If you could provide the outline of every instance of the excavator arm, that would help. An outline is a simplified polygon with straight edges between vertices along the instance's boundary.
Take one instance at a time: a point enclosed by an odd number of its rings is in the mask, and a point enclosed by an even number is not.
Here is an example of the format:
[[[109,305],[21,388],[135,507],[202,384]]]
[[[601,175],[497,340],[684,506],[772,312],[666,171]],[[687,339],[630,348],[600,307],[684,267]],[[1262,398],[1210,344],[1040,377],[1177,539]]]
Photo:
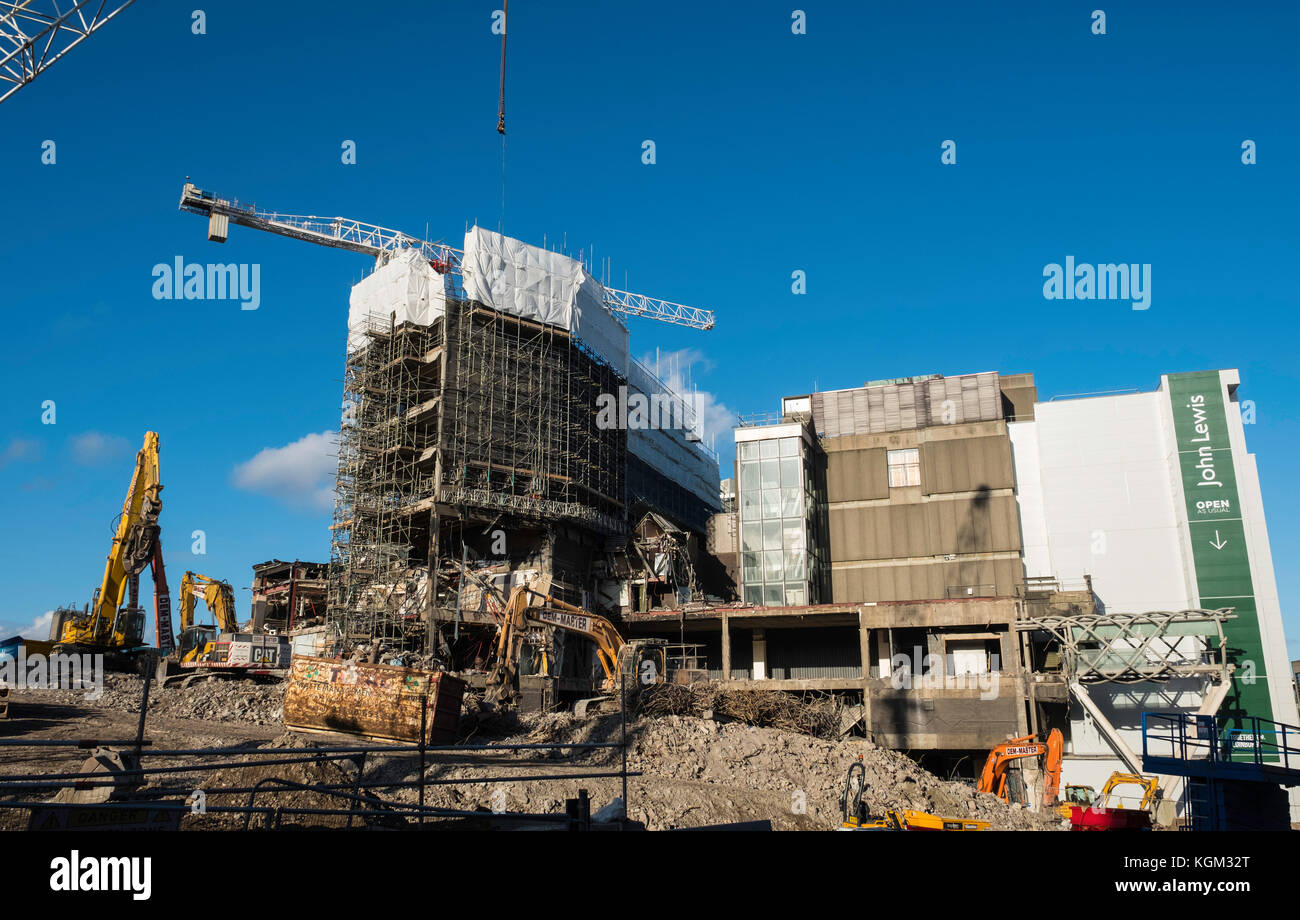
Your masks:
[[[1057,728],[1050,731],[1047,743],[1036,741],[1033,735],[1016,738],[994,747],[986,758],[977,787],[979,791],[995,795],[1006,801],[1006,772],[1012,762],[1027,757],[1044,757],[1043,770],[1044,777],[1042,800],[1045,805],[1055,801],[1059,791],[1063,752],[1063,736]]]
[[[488,682],[491,686],[507,686],[513,682],[525,631],[531,627],[550,626],[581,635],[593,641],[605,676],[605,687],[612,688],[617,684],[621,655],[626,643],[612,623],[603,617],[522,585],[513,588],[506,604],[496,642],[496,663]]]
[[[182,632],[194,626],[194,613],[197,599],[202,599],[208,610],[212,613],[221,632],[236,632],[238,627],[232,586],[229,583],[187,570],[183,577],[181,591],[182,597],[180,614]]]
[[[157,432],[146,432],[144,445],[137,454],[136,464],[117,524],[102,579],[87,613],[66,623],[60,638],[61,643],[110,647],[125,650],[141,642],[136,602],[139,574],[148,565],[153,565],[155,574],[165,579],[162,569],[159,544],[162,483],[159,479],[159,440]],[[155,602],[158,609],[169,605],[164,584],[161,597],[155,582]],[[121,608],[129,588],[133,616],[123,616]]]

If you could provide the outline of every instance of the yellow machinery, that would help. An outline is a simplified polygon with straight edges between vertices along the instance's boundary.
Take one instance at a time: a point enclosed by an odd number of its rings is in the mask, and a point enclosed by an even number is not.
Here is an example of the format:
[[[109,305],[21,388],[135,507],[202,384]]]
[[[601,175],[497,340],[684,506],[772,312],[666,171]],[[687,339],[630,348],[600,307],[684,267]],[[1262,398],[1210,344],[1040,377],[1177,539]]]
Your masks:
[[[864,760],[861,755],[850,765],[841,799],[842,821],[840,830],[978,831],[989,830],[991,822],[952,817],[947,817],[911,810],[899,811],[887,810],[882,818],[871,818],[862,799],[866,785]]]
[[[180,611],[181,631],[177,648],[159,661],[156,675],[161,684],[179,676],[201,677],[268,677],[285,676],[291,657],[291,647],[287,637],[239,630],[232,585],[226,582],[187,570],[182,580]],[[215,625],[195,624],[195,608],[201,599],[215,620]]]
[[[170,604],[161,550],[159,518],[162,486],[159,476],[159,435],[155,432],[146,432],[143,446],[137,454],[135,468],[116,528],[101,584],[85,611],[60,610],[53,637],[59,650],[86,653],[102,653],[114,660],[132,656],[142,650],[145,613],[138,603],[139,575],[147,565],[151,567],[155,598],[155,617],[159,647],[167,651],[171,646]]]
[[[200,574],[188,571],[184,575],[181,585],[179,651],[182,662],[198,661],[204,654],[210,653],[219,633],[234,633],[238,629],[233,590],[231,584]],[[201,598],[216,621],[216,626],[194,625],[195,602]]]
[[[1057,806],[1058,813],[1064,818],[1070,819],[1072,807],[1077,806],[1085,809],[1093,806],[1096,800],[1096,791],[1093,787],[1085,785],[1071,785],[1064,786],[1064,792],[1061,804]]]
[[[601,691],[607,694],[618,692],[621,681],[631,690],[665,681],[667,640],[651,639],[624,640],[613,625],[605,618],[522,585],[513,588],[505,607],[496,640],[496,662],[486,682],[488,699],[501,700],[511,694],[517,674],[520,652],[530,628],[552,626],[593,640],[604,675]],[[605,697],[580,701],[577,714],[583,715],[588,705],[605,701]],[[542,654],[542,673],[549,676],[549,660]]]
[[[1148,777],[1136,774],[1120,772],[1116,771],[1107,781],[1098,799],[1097,807],[1109,809],[1121,809],[1125,807],[1119,800],[1119,796],[1115,795],[1112,803],[1113,792],[1118,786],[1133,784],[1141,787],[1144,792],[1136,809],[1149,812],[1153,804],[1159,797],[1161,792],[1156,776]]]
[[[1071,818],[1071,807],[1092,808],[1097,810],[1122,809],[1126,807],[1115,792],[1118,787],[1126,785],[1136,785],[1142,788],[1142,795],[1138,805],[1129,807],[1142,811],[1150,811],[1155,803],[1159,801],[1161,794],[1157,778],[1116,771],[1107,780],[1099,796],[1091,786],[1067,785],[1063,803],[1058,807],[1058,811],[1064,818]]]
[[[1162,797],[1157,778],[1116,771],[1108,779],[1099,795],[1095,795],[1091,787],[1081,786],[1068,786],[1066,801],[1058,807],[1058,812],[1070,821],[1072,830],[1091,831],[1149,830],[1155,818],[1154,812]],[[1124,785],[1136,785],[1142,788],[1142,795],[1137,806],[1125,807],[1114,790]]]

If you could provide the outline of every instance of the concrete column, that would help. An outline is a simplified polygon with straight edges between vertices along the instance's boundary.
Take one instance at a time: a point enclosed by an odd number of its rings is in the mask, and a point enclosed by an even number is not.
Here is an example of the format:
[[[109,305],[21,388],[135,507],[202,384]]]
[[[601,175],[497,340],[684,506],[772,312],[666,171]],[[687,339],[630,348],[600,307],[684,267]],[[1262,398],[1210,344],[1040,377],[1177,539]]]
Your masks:
[[[723,680],[731,680],[731,646],[729,628],[729,616],[724,613],[721,617],[721,634],[722,664]]]
[[[754,629],[752,635],[752,649],[753,653],[752,676],[754,680],[766,680],[766,648],[765,629]]]
[[[859,609],[859,639],[861,666],[861,676],[864,681],[870,678],[871,652],[870,631],[866,624],[866,616],[864,611]]]
[[[1037,723],[1037,715],[1027,711],[1031,705],[1025,675],[1025,671],[1021,657],[1027,650],[1025,634],[1014,630],[1014,622],[1006,625],[1007,632],[1003,634],[1000,642],[1002,678],[1011,675],[1017,698],[1017,730],[1022,735],[1028,733],[1030,718]]]
[[[927,646],[925,651],[926,657],[932,656],[938,663],[937,667],[939,676],[947,674],[947,662],[944,656],[944,642],[942,636],[935,632],[927,633]]]
[[[861,661],[862,693],[863,712],[862,723],[867,736],[870,737],[873,730],[871,706],[870,673],[872,658],[872,650],[871,632],[867,625],[866,609],[859,608],[859,641]]]

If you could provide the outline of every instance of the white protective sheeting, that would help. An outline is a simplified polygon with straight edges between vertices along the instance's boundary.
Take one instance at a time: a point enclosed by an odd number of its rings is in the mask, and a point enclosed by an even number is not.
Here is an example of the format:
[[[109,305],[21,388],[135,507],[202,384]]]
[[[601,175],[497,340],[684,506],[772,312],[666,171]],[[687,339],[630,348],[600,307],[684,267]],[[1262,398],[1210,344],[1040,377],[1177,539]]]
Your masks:
[[[559,326],[568,330],[624,376],[628,373],[629,345],[627,328],[604,306],[604,290],[600,282],[589,275],[577,260],[475,226],[466,233],[462,269],[465,292],[468,298],[501,312]]]
[[[411,322],[428,326],[445,313],[445,284],[443,276],[435,272],[419,251],[405,248],[395,252],[386,263],[353,287],[350,295],[348,349],[349,353],[364,344],[367,324],[378,319],[386,322],[393,318],[396,323]]]
[[[719,471],[717,460],[700,448],[699,439],[702,434],[697,408],[692,401],[678,394],[638,361],[631,361],[628,376],[629,393],[641,393],[649,400],[657,398],[673,405],[671,422],[666,408],[657,414],[651,409],[651,426],[647,428],[628,428],[628,448],[631,453],[671,481],[688,490],[713,508],[719,504]]]

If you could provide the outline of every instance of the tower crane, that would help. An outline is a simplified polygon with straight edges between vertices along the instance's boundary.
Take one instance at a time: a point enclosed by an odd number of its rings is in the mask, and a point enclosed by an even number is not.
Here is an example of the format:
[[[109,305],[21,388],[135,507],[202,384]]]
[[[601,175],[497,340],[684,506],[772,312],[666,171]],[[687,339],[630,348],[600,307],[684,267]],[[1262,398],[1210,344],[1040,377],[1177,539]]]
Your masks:
[[[423,240],[398,231],[348,218],[284,214],[232,199],[222,198],[187,181],[183,187],[178,209],[208,217],[208,240],[225,243],[231,223],[295,239],[372,256],[378,266],[385,264],[394,252],[400,249],[417,249],[438,273],[459,276],[462,270],[463,251],[440,241]],[[604,286],[604,304],[611,312],[625,316],[641,317],[702,330],[712,329],[716,325],[713,311]]]
[[[7,99],[132,4],[135,0],[117,0],[111,3],[106,0],[0,0],[0,104]]]

